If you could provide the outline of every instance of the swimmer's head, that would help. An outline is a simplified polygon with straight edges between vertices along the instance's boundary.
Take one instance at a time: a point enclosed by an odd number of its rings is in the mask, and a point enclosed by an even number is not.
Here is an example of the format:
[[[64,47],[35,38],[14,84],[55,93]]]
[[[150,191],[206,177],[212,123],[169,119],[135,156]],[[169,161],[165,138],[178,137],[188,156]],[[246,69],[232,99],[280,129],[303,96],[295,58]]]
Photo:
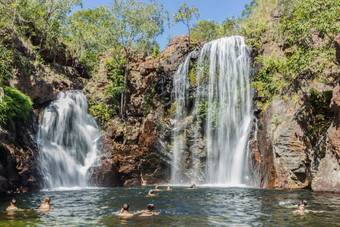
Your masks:
[[[123,206],[123,210],[128,211],[129,209],[129,205],[128,204],[124,204]]]
[[[154,204],[149,204],[148,203],[147,208],[149,211],[153,211],[155,208]]]
[[[303,205],[306,206],[307,205],[307,201],[306,200],[302,200],[301,203],[305,204]]]
[[[149,194],[153,194],[153,192],[155,191],[151,190],[150,189]]]
[[[158,190],[159,188],[159,186],[154,186],[156,187],[154,188]]]
[[[301,201],[298,205],[298,209],[300,210],[304,210],[305,208],[305,204]]]
[[[49,204],[51,200],[51,198],[50,197],[46,197],[45,199],[45,203],[46,202]]]
[[[13,198],[11,202],[10,202],[12,205],[16,205],[16,200],[14,199]]]

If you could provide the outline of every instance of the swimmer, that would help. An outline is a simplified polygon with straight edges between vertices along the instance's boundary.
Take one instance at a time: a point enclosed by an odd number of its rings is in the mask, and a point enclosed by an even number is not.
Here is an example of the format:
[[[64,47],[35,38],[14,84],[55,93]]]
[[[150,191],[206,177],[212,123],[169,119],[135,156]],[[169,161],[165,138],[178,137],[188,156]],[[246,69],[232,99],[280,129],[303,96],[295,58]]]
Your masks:
[[[133,216],[133,214],[129,212],[129,206],[128,204],[124,204],[119,214],[118,215],[118,216],[122,216],[123,217],[128,218]]]
[[[155,196],[154,191],[155,190],[149,190],[148,195],[149,196]]]
[[[50,197],[46,197],[45,200],[45,202],[40,206],[40,210],[42,211],[46,211],[50,210],[50,201],[51,201]]]
[[[23,209],[19,209],[16,205],[16,200],[14,199],[13,198],[11,202],[10,203],[10,207],[9,205],[6,209],[6,211],[20,211]]]
[[[155,186],[155,190],[154,188],[155,191],[160,191],[159,186]]]
[[[305,203],[304,203],[301,201],[298,205],[297,211],[296,209],[294,212],[296,214],[304,215],[305,213],[309,213],[307,212],[309,211],[305,210]]]
[[[136,214],[140,214],[140,216],[152,216],[161,214],[159,212],[155,212],[155,208],[154,204],[148,204],[147,206],[147,210],[143,210],[136,213]]]
[[[197,189],[196,184],[193,184],[187,189],[196,189],[196,187]]]
[[[292,205],[287,204],[289,205],[283,205],[287,208],[298,208],[299,206],[299,204],[304,204],[305,208],[307,205],[307,201],[305,200],[301,200],[300,202],[296,204],[290,204]]]
[[[172,189],[169,185],[167,188],[167,191],[171,191]]]

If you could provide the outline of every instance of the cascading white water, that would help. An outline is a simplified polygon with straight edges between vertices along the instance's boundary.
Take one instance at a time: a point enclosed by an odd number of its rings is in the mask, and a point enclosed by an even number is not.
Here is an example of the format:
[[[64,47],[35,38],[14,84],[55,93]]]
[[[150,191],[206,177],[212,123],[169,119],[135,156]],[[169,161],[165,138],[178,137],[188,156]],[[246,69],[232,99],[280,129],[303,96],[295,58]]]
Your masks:
[[[88,106],[86,97],[81,91],[69,91],[65,93],[61,92],[56,99],[45,109],[42,121],[39,127],[38,136],[38,142],[41,159],[41,170],[44,175],[46,188],[71,187],[84,187],[89,186],[87,176],[90,169],[98,159],[99,153],[99,140],[101,136],[95,120],[88,112]]]
[[[174,99],[177,111],[175,117],[173,133],[174,139],[172,169],[172,182],[177,184],[195,182],[224,185],[239,185],[247,183],[248,171],[247,165],[248,139],[253,117],[251,110],[250,71],[250,52],[245,43],[243,37],[235,36],[216,40],[204,45],[200,53],[195,68],[196,74],[194,78],[189,68],[192,55],[188,56],[175,75],[174,82]],[[200,133],[205,141],[206,158],[201,160],[197,151],[200,139]],[[194,119],[194,139],[188,140],[187,135],[188,125],[191,119]],[[194,95],[190,95],[190,83],[195,89]],[[189,154],[184,151],[188,149]],[[205,165],[200,164],[205,161]]]

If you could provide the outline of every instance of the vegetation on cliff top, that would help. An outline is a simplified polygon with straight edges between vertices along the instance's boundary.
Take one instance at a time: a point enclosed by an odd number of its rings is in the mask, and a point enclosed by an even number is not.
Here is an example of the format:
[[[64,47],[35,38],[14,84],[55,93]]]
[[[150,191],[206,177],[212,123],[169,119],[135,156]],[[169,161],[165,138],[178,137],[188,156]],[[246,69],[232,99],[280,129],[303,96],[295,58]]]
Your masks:
[[[147,3],[131,0],[112,1],[106,6],[102,6],[94,9],[82,10],[70,15],[71,8],[82,4],[81,0],[40,1],[36,0],[6,0],[0,2],[0,12],[2,16],[0,27],[2,39],[0,45],[0,80],[4,82],[8,81],[12,74],[13,65],[24,65],[24,61],[33,61],[39,64],[45,64],[44,56],[56,54],[61,43],[66,46],[69,52],[86,64],[96,73],[98,69],[100,56],[109,54],[111,58],[106,65],[110,82],[106,89],[105,95],[109,103],[98,103],[91,108],[92,113],[106,120],[119,113],[123,115],[128,93],[128,76],[130,56],[137,51],[145,51],[150,55],[156,56],[159,52],[155,37],[163,32],[169,20],[168,13],[163,6],[155,1]],[[174,22],[185,22],[192,42],[197,43],[207,42],[220,37],[232,35],[243,35],[254,52],[254,60],[259,69],[253,80],[253,86],[257,88],[257,93],[260,98],[260,106],[265,108],[275,95],[285,92],[292,93],[298,91],[302,85],[303,78],[309,78],[326,84],[331,83],[337,74],[335,61],[333,41],[336,34],[340,33],[340,23],[338,15],[340,10],[340,2],[328,0],[323,1],[311,0],[254,0],[247,4],[240,18],[227,18],[222,24],[214,21],[202,20],[192,27],[190,22],[191,18],[199,15],[196,6],[189,7],[184,3],[179,8],[174,18]],[[16,56],[12,46],[6,42],[5,34],[9,32],[16,32],[18,37],[31,45],[32,52],[31,59],[26,59]]]
[[[295,93],[304,85],[300,83],[303,78],[307,78],[321,82],[326,84],[331,83],[337,74],[337,66],[335,62],[335,48],[333,43],[336,35],[340,33],[340,21],[339,17],[340,7],[340,1],[296,0],[253,0],[250,4],[246,6],[241,18],[231,18],[220,24],[213,21],[209,21],[203,20],[197,23],[192,30],[192,39],[200,42],[204,42],[228,35],[243,35],[251,48],[254,52],[254,58],[255,64],[259,66],[259,70],[255,76],[253,82],[253,86],[256,87],[258,96],[261,97],[260,106],[265,107],[272,100],[274,96],[283,92]]]

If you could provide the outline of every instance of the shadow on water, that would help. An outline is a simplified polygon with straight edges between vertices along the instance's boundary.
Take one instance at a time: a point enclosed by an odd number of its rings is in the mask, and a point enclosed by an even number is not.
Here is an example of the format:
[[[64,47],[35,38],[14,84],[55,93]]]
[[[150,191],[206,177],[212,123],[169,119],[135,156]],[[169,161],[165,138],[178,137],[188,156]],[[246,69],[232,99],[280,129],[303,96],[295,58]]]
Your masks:
[[[93,189],[64,191],[44,191],[14,196],[19,207],[26,211],[10,213],[4,211],[13,197],[0,197],[0,226],[80,226],[115,226],[119,225],[138,226],[205,226],[228,225],[263,226],[294,226],[298,225],[319,226],[328,226],[340,223],[339,211],[340,205],[340,196],[317,194],[305,190],[293,191],[277,191],[248,188],[219,188],[207,187],[190,190],[180,187],[173,187],[173,191],[165,191],[165,187],[161,187],[164,191],[155,192],[156,196],[148,197],[147,193],[152,187],[138,187],[134,188]],[[145,217],[137,216],[127,219],[121,218],[116,215],[124,203],[128,203],[132,213],[145,209],[147,204],[154,203],[159,216]],[[295,215],[293,205],[305,198],[308,202],[307,209],[321,213],[310,213],[303,215]],[[43,201],[46,196],[51,196],[51,203],[54,208],[47,213],[42,213],[37,209]]]

